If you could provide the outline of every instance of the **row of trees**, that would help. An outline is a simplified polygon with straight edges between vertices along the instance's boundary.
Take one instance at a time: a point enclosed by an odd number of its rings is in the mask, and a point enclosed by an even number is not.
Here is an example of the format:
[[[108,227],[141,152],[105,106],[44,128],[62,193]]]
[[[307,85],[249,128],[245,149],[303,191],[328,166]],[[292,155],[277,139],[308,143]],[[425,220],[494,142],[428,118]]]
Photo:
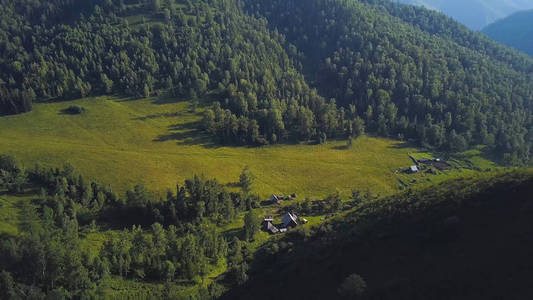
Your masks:
[[[364,120],[357,116],[355,106],[351,105],[349,109],[337,108],[334,101],[320,106],[318,116],[309,108],[299,105],[297,101],[286,103],[277,100],[274,107],[261,109],[245,115],[235,115],[231,109],[223,109],[219,102],[215,102],[212,107],[205,110],[202,122],[203,129],[217,138],[220,143],[242,145],[265,145],[271,143],[285,142],[289,140],[306,141],[313,139],[324,143],[327,138],[335,137],[346,138],[355,138],[365,133],[365,125]]]

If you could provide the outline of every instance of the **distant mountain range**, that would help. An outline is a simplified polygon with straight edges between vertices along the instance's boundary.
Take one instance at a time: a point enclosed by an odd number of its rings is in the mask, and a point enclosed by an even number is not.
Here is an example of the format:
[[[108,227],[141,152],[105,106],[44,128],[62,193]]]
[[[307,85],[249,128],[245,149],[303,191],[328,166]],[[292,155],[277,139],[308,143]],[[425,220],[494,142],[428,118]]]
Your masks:
[[[519,12],[496,22],[486,27],[483,31],[485,33],[490,37],[502,43],[533,56],[533,10],[529,10],[527,11]]]
[[[438,10],[444,13],[472,29],[476,30],[480,30],[490,24],[498,20],[506,17],[516,12],[523,10],[533,9],[533,0],[393,0],[393,2],[399,2],[417,5],[422,5],[428,8]]]

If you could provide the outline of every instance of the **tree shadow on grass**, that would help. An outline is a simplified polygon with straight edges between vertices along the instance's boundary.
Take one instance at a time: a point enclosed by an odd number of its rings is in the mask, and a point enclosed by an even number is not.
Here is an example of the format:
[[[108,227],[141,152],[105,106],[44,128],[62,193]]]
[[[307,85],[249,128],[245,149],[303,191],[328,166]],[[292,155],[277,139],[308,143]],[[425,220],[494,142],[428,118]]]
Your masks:
[[[161,105],[177,103],[189,101],[185,98],[175,97],[163,94],[159,96],[154,98],[152,102],[152,104]]]
[[[231,188],[240,188],[241,186],[242,185],[238,182],[229,182],[225,184],[226,187]]]
[[[389,148],[398,149],[416,148],[419,148],[420,146],[415,144],[413,141],[398,141],[399,142],[395,143],[394,144],[389,146]]]
[[[191,123],[180,124],[176,124],[168,126],[169,133],[160,135],[156,137],[153,141],[158,142],[177,141],[177,145],[188,145],[186,146],[200,145],[206,148],[216,148],[222,146],[217,144],[213,141],[212,137],[207,134],[200,129],[200,122],[189,122]]]
[[[331,147],[331,149],[336,150],[346,150],[350,149],[350,146],[346,145],[339,145]]]
[[[132,120],[144,121],[150,119],[154,119],[163,117],[168,118],[175,117],[179,117],[185,115],[181,112],[169,112],[167,113],[160,113],[149,115],[146,116],[133,118]]]

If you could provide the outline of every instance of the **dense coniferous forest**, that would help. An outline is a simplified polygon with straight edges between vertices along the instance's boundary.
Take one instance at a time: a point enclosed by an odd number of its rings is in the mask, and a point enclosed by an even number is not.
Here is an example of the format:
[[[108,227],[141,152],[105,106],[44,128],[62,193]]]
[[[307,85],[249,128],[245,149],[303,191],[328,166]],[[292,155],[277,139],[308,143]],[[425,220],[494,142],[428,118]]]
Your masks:
[[[75,1],[54,1],[48,2],[3,0],[1,14],[0,108],[3,113],[20,113],[30,111],[34,101],[52,101],[113,93],[135,97],[165,96],[190,99],[194,105],[214,103],[204,114],[203,128],[221,143],[259,145],[295,140],[324,142],[328,138],[358,136],[365,131],[402,139],[414,139],[424,146],[441,150],[461,151],[478,144],[484,144],[508,164],[527,164],[530,158],[532,141],[532,79],[533,61],[459,25],[443,15],[424,9],[378,0],[359,1],[311,0],[301,3],[293,1],[184,1],[177,5],[172,1],[89,1],[81,5]]]

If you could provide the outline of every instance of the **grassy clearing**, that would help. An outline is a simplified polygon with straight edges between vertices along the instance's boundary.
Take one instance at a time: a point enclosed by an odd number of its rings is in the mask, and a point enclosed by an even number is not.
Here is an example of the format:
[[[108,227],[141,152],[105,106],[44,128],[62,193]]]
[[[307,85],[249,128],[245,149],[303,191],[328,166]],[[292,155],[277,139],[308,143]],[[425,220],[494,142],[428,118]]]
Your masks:
[[[243,167],[248,165],[257,178],[253,188],[265,200],[271,194],[298,194],[296,202],[308,198],[321,198],[338,189],[346,199],[354,188],[385,196],[409,186],[422,186],[496,167],[489,161],[481,158],[481,148],[457,155],[458,163],[468,168],[442,172],[437,175],[422,173],[411,175],[397,171],[412,165],[409,153],[417,158],[431,158],[433,154],[419,151],[402,143],[380,138],[364,137],[357,139],[349,149],[344,141],[331,141],[324,145],[281,145],[258,148],[240,147],[223,147],[213,144],[210,138],[197,130],[202,111],[190,112],[189,102],[154,104],[154,99],[132,100],[101,97],[49,104],[37,104],[32,112],[24,115],[0,117],[0,153],[12,154],[28,168],[37,162],[54,168],[68,162],[89,178],[111,185],[120,193],[140,182],[163,196],[164,191],[197,173],[216,178],[233,190]],[[205,282],[196,284],[181,282],[169,287],[156,283],[145,283],[113,277],[105,283],[103,293],[106,299],[141,299],[166,293],[185,298],[227,270],[222,262],[213,268]],[[17,234],[21,201],[32,200],[29,196],[5,196],[0,193],[0,233]],[[96,254],[107,239],[117,234],[117,231],[84,228],[82,244]],[[244,212],[238,219],[219,230],[230,238],[242,232]],[[259,215],[271,215],[280,220],[279,205],[259,208]],[[272,237],[261,231],[250,246],[253,252]],[[72,104],[85,108],[85,112],[77,116],[60,113]],[[304,216],[310,223],[304,226],[315,226],[330,218],[323,216]]]
[[[4,194],[5,191],[0,190],[0,234],[17,235],[19,232],[19,226],[21,219],[21,206],[23,202],[29,202],[34,197],[31,195],[22,195],[16,196]]]
[[[16,235],[18,232],[17,223],[18,225],[18,209],[16,205],[19,200],[14,197],[2,195],[0,198],[0,234],[4,233],[11,235]]]
[[[122,192],[137,183],[143,183],[151,189],[161,192],[195,174],[203,174],[229,184],[236,181],[243,167],[248,164],[257,179],[253,190],[265,198],[272,193],[298,193],[300,198],[324,196],[338,188],[346,197],[353,188],[384,194],[393,193],[398,188],[395,170],[411,164],[407,154],[417,150],[387,139],[364,137],[356,140],[350,149],[345,149],[346,141],[335,141],[322,145],[282,145],[259,148],[237,147],[221,147],[211,144],[210,139],[197,131],[197,123],[201,118],[201,112],[191,113],[187,102],[154,105],[152,100],[129,100],[100,97],[66,102],[36,105],[33,111],[24,115],[0,117],[0,153],[10,153],[29,167],[38,162],[50,166],[56,166],[69,162],[84,174],[99,181],[112,184],[115,189]],[[80,105],[87,111],[80,115],[65,115],[60,112],[71,105]]]

